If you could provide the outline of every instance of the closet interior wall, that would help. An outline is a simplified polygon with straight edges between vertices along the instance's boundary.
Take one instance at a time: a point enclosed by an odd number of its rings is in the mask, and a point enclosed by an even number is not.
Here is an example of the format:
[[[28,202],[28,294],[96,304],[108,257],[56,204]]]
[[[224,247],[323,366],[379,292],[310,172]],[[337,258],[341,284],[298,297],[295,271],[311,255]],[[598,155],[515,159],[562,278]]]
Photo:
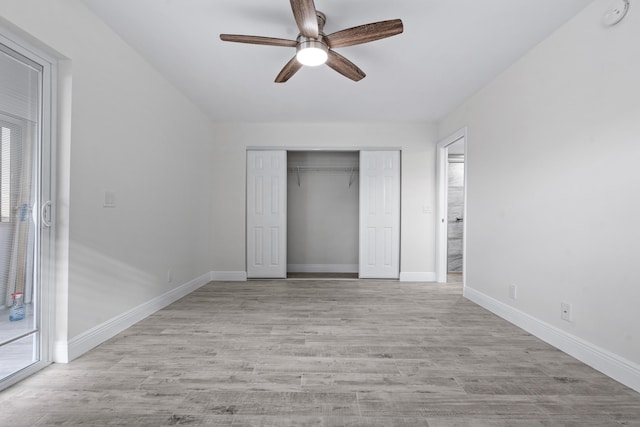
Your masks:
[[[288,175],[287,190],[287,273],[358,273],[359,230],[359,153],[355,151],[288,151],[287,156]]]

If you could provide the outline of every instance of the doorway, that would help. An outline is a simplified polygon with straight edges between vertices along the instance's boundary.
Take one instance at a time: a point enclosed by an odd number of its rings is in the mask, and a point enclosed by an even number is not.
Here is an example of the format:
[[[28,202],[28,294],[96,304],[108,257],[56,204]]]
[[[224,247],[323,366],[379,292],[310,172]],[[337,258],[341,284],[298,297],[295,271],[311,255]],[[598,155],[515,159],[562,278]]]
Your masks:
[[[0,36],[0,328],[0,389],[7,387],[50,363],[51,357],[51,290],[48,282],[52,243],[52,208],[51,156],[52,142],[51,119],[52,83],[55,71],[52,62],[36,55],[7,38]]]
[[[464,258],[463,254],[464,216],[464,141],[460,140],[448,146],[447,165],[447,266],[447,283],[462,283],[463,264]]]
[[[466,198],[466,129],[462,129],[439,143],[437,147],[437,156],[438,198],[436,273],[437,281],[443,283],[464,283],[465,264]]]

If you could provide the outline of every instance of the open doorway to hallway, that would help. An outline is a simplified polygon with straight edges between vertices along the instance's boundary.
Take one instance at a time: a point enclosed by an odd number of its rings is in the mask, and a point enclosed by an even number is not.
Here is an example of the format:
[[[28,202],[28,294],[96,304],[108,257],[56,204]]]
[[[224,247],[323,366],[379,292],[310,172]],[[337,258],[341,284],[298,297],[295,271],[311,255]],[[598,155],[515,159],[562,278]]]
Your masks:
[[[464,220],[464,139],[461,139],[447,147],[447,214],[446,218],[447,228],[447,283],[461,283],[462,281],[464,255],[463,254]]]
[[[466,208],[465,204],[466,196],[465,186],[466,182],[466,129],[463,129],[438,143],[437,148],[437,176],[438,206],[437,229],[436,272],[437,281],[443,283],[455,283],[464,285],[465,261],[465,252]]]

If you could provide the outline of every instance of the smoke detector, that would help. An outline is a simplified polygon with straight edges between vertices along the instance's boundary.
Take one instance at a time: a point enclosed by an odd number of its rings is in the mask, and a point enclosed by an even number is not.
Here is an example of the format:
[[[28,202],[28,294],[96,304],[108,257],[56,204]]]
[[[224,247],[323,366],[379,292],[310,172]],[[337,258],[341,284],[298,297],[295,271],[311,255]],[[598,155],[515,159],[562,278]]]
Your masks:
[[[603,24],[608,27],[613,26],[621,22],[626,15],[629,9],[630,5],[629,0],[614,0],[611,4],[609,8],[605,13],[603,17]]]

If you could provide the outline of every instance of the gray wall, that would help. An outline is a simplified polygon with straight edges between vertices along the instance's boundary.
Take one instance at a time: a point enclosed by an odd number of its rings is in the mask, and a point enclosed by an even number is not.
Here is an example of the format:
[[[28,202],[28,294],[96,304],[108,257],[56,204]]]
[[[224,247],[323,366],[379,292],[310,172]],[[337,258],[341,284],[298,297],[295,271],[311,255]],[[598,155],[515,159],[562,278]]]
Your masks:
[[[433,167],[435,162],[436,126],[427,124],[314,123],[238,123],[216,124],[216,142],[213,147],[210,164],[214,195],[211,223],[211,257],[214,271],[245,272],[246,247],[245,239],[246,157],[247,147],[316,148],[320,147],[331,148],[339,147],[354,150],[374,147],[389,148],[393,147],[402,149],[401,229],[401,277],[417,277],[421,280],[435,280],[434,226],[435,178]]]
[[[43,1],[3,0],[0,4],[0,16],[61,60],[59,69],[57,165],[56,236],[57,273],[56,296],[56,348],[66,346],[68,342],[109,321],[210,271],[208,238],[211,185],[209,166],[210,144],[216,139],[211,123],[203,113],[78,0],[57,0]],[[117,207],[109,209],[103,208],[104,190],[116,192]],[[173,276],[170,284],[166,277],[170,268]]]
[[[467,125],[467,240],[466,282],[469,293],[541,330],[564,332],[577,339],[565,342],[584,351],[586,342],[594,355],[604,351],[603,359],[614,360],[630,372],[640,373],[639,285],[640,227],[636,219],[640,216],[640,176],[638,171],[640,123],[640,56],[638,48],[640,37],[640,12],[632,10],[617,27],[607,28],[600,23],[610,1],[597,0],[442,121],[439,133],[444,137]],[[561,320],[561,301],[573,304],[573,322]],[[517,299],[509,299],[509,288],[514,283],[518,288]]]
[[[289,271],[300,271],[301,266],[308,266],[305,271],[314,271],[314,266],[323,266],[315,271],[357,272],[358,256],[359,185],[358,172],[358,152],[333,153],[313,152],[288,152],[288,162],[291,167],[301,166],[299,186],[297,169],[289,172],[287,193],[288,211],[287,248]],[[351,185],[349,186],[351,166],[355,168]]]

